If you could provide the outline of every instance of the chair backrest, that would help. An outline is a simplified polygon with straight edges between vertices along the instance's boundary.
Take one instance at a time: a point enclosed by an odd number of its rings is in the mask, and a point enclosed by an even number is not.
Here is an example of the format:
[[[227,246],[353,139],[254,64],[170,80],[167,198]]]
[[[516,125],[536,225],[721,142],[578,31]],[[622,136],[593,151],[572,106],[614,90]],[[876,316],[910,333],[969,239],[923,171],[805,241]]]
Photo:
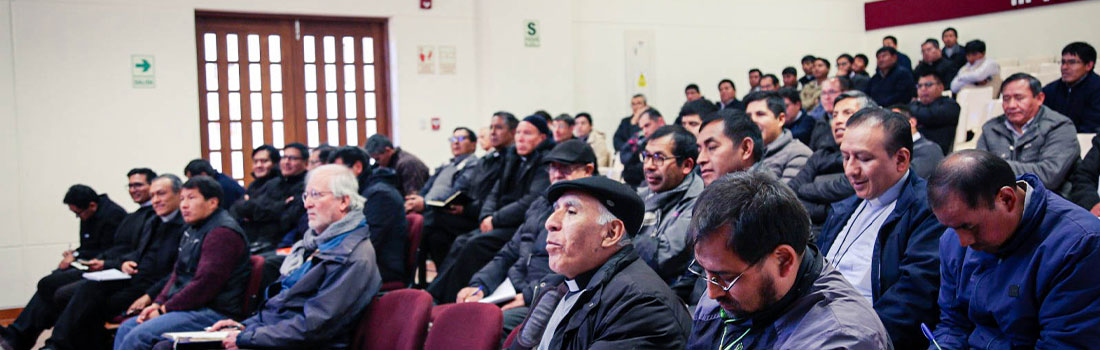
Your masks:
[[[956,97],[956,101],[960,106],[960,114],[958,123],[956,128],[955,145],[963,144],[976,139],[979,135],[983,123],[989,110],[988,105],[990,101],[992,101],[993,87],[989,86],[983,87],[969,87],[962,89]],[[973,133],[972,139],[968,139],[968,131]],[[954,149],[960,149],[958,146]]]
[[[1082,160],[1087,153],[1091,150],[1093,145],[1092,140],[1096,134],[1082,133],[1078,133],[1077,137],[1081,150],[1081,154]]]
[[[483,303],[458,303],[443,310],[433,322],[425,343],[424,350],[486,350],[499,349],[502,330],[502,313],[499,307],[493,304]]]
[[[351,349],[357,350],[380,349],[405,350],[422,350],[427,333],[430,313],[432,305],[432,298],[427,292],[420,290],[402,289],[387,293],[375,299],[368,307],[355,332]]]
[[[418,213],[412,212],[406,215],[408,226],[407,242],[406,269],[408,277],[407,283],[412,283],[417,265],[417,251],[421,243],[423,223],[424,219],[422,215]]]
[[[250,257],[251,271],[245,296],[245,300],[243,304],[243,315],[251,315],[255,307],[261,299],[260,292],[265,287],[261,285],[263,277],[263,269],[265,262],[265,257],[258,255],[251,255]]]

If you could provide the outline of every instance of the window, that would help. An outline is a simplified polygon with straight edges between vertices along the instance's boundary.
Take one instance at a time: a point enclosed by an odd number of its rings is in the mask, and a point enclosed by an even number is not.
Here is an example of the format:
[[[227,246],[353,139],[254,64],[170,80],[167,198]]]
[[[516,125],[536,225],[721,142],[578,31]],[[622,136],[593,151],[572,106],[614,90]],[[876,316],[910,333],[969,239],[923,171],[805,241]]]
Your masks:
[[[287,143],[300,142],[312,148],[321,144],[338,145],[360,145],[371,135],[379,132],[389,134],[388,73],[386,61],[386,19],[237,14],[198,12],[196,16],[201,144],[202,155],[218,170],[243,183],[251,182],[251,149],[268,143],[280,149]]]

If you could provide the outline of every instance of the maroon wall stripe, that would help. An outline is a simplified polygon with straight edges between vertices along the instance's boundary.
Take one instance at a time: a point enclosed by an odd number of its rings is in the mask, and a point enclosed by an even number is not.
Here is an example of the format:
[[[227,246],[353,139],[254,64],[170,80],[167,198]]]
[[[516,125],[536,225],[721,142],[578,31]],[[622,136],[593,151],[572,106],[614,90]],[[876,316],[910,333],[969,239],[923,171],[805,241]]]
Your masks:
[[[980,15],[1006,11],[1012,11],[1071,2],[1081,0],[884,0],[864,3],[865,17],[865,30],[871,30],[896,26],[937,21],[941,20]]]

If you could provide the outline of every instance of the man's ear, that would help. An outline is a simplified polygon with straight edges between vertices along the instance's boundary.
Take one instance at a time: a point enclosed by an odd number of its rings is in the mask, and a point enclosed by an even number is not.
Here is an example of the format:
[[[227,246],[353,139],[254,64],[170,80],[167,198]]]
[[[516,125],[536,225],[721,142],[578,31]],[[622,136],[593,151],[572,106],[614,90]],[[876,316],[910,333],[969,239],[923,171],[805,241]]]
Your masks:
[[[797,263],[800,263],[799,258],[793,247],[784,244],[777,247],[772,254],[778,260],[778,269],[780,277],[785,277],[798,272],[798,268]]]
[[[609,248],[617,245],[626,237],[625,226],[621,220],[616,219],[611,221],[606,227],[607,227],[603,234],[601,244],[601,248]]]
[[[745,137],[740,144],[742,161],[745,162],[752,160],[753,155],[753,151],[755,147],[753,139],[749,137]]]

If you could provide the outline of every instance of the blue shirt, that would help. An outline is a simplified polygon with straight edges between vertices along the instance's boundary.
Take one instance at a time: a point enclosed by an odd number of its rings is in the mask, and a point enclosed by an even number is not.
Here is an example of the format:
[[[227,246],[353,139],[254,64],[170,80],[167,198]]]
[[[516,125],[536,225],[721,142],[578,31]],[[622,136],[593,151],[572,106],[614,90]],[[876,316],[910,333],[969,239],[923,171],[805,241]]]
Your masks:
[[[880,196],[862,201],[854,214],[849,219],[827,253],[826,258],[868,301],[873,303],[873,285],[870,272],[875,243],[879,232],[886,219],[893,210],[902,189],[909,174],[908,170],[903,176]]]

